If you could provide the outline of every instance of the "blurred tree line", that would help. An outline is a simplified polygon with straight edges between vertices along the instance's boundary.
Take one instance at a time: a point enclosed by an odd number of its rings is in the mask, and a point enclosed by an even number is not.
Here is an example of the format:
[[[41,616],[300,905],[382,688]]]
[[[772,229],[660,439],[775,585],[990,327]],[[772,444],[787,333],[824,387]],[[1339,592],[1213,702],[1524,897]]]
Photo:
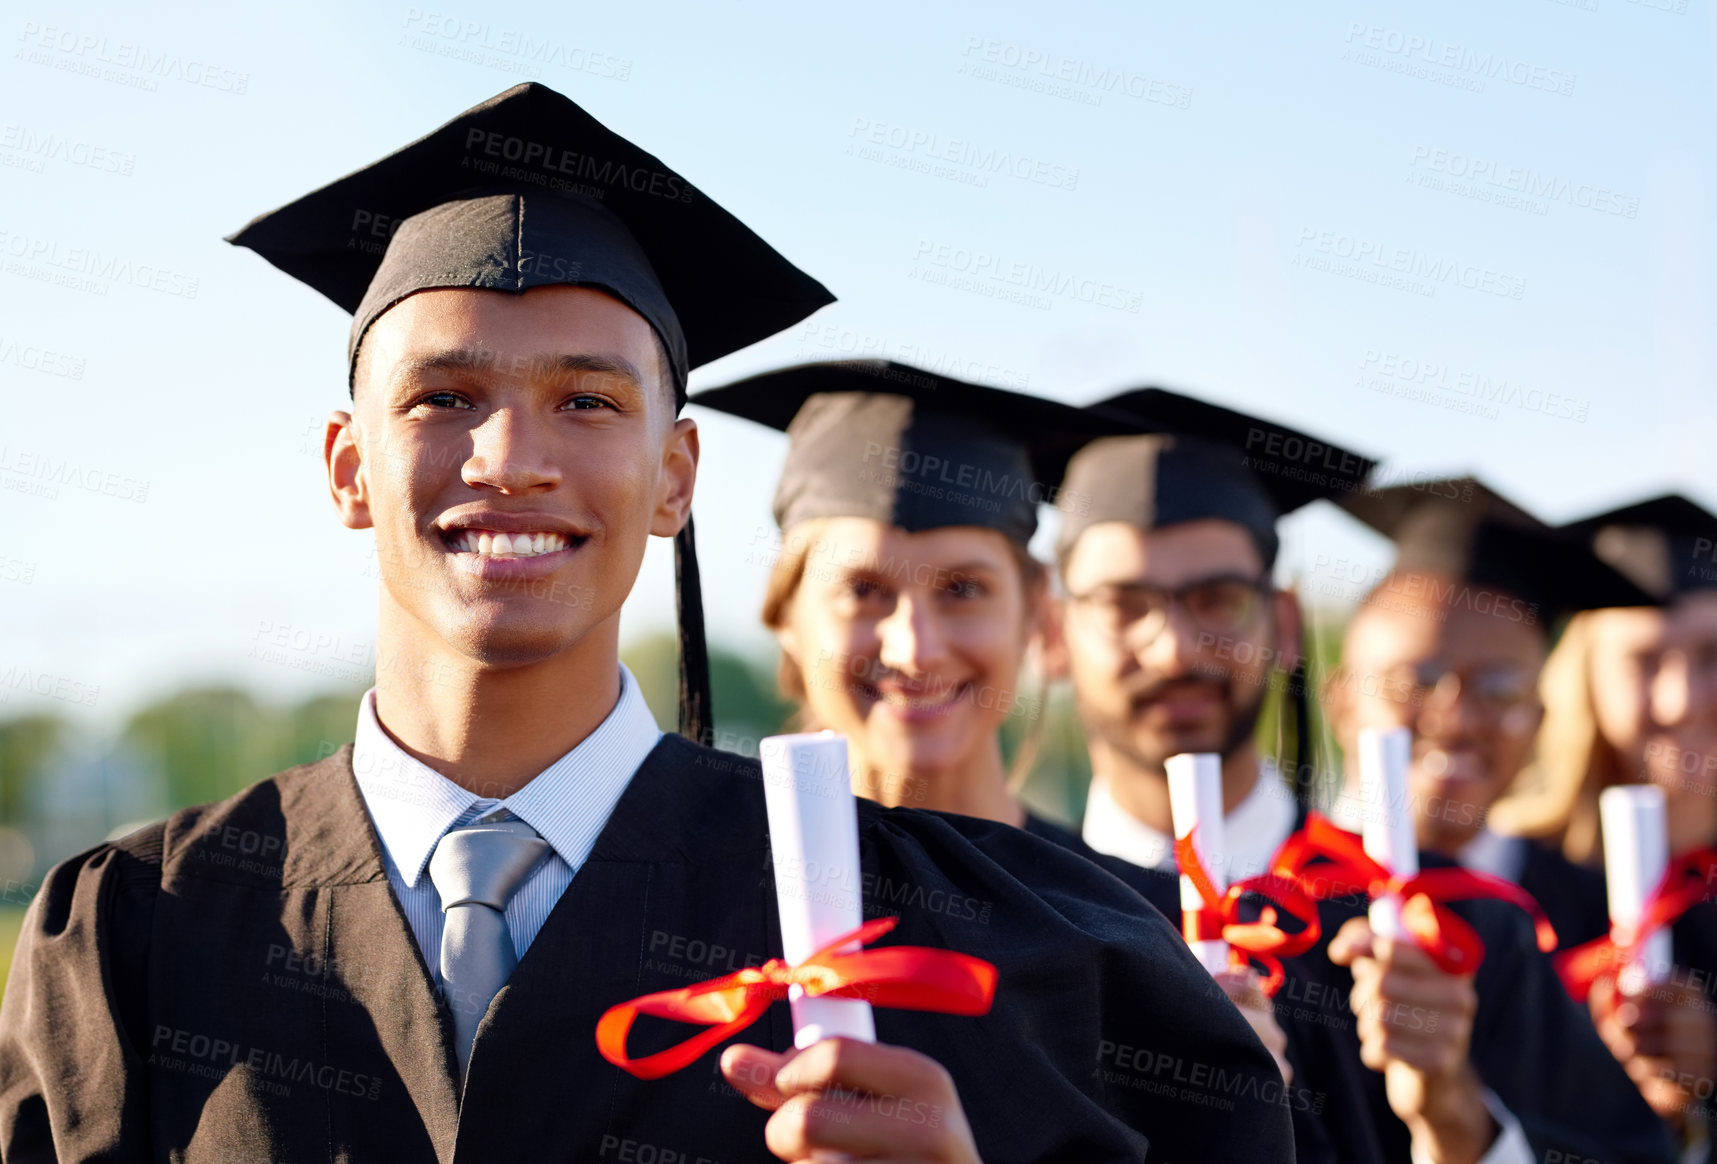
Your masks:
[[[260,703],[250,692],[232,687],[203,687],[181,691],[138,710],[106,741],[93,741],[54,714],[32,714],[0,721],[0,882],[23,883],[65,856],[187,805],[219,800],[276,771],[325,757],[352,739],[357,702],[350,688],[283,707]],[[1066,690],[1026,687],[1027,713],[1010,716],[1002,734],[1010,764],[1034,732],[1037,736],[1024,796],[1039,812],[1066,821],[1079,820],[1090,775],[1085,741]],[[718,747],[755,756],[762,737],[794,727],[794,707],[777,692],[774,658],[749,658],[717,646],[710,651]],[[677,661],[675,637],[662,634],[635,640],[623,654],[661,726],[672,731],[676,719]],[[1281,692],[1268,699],[1259,737],[1273,754],[1279,734]],[[1333,664],[1338,636],[1325,630],[1314,639],[1314,677]],[[1324,736],[1313,693],[1314,739]],[[1321,747],[1326,766],[1333,748]]]
[[[36,713],[0,720],[0,983],[4,982],[22,913],[46,869],[68,856],[188,805],[220,800],[277,771],[323,758],[352,740],[358,701],[354,689],[320,695],[290,706],[270,706],[237,687],[209,686],[183,690],[138,710],[106,738],[95,738],[57,715]],[[1024,714],[1011,715],[1003,728],[1003,749],[1010,765],[1029,747],[1029,774],[1021,793],[1035,811],[1072,824],[1082,817],[1090,773],[1085,738],[1066,689],[1026,685]],[[718,748],[755,756],[763,736],[797,729],[794,706],[777,693],[774,658],[752,659],[714,645],[710,656]],[[637,640],[623,653],[661,727],[673,731],[677,717],[677,642],[670,633]],[[1312,682],[1335,664],[1340,624],[1313,619]],[[1314,685],[1310,702],[1323,790],[1339,782],[1338,760],[1319,716]],[[1267,754],[1275,755],[1282,717],[1281,683],[1268,696],[1258,735]]]

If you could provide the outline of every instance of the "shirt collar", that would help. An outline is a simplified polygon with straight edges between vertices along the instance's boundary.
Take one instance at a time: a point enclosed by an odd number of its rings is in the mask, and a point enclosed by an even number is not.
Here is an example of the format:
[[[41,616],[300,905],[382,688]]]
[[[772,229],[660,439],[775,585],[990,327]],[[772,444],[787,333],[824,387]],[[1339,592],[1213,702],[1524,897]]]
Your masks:
[[[1524,839],[1495,833],[1486,827],[1461,849],[1456,856],[1458,864],[1467,869],[1501,878],[1517,884],[1524,868],[1526,855]]]
[[[1258,778],[1251,793],[1224,818],[1224,843],[1227,859],[1213,858],[1225,884],[1266,872],[1279,847],[1293,831],[1297,809],[1273,762],[1260,760]],[[1174,839],[1132,816],[1117,802],[1106,780],[1097,779],[1092,782],[1083,823],[1083,838],[1093,849],[1147,868],[1175,871]]]
[[[1455,854],[1459,866],[1517,883],[1525,868],[1526,856],[1525,841],[1521,838],[1501,835],[1485,828]],[[1329,817],[1338,827],[1357,835],[1363,835],[1368,810],[1357,791],[1350,787],[1344,789],[1332,806]]]
[[[635,771],[658,742],[662,735],[629,669],[620,664],[620,698],[596,730],[508,798],[498,800],[471,793],[405,751],[383,728],[375,712],[373,687],[361,698],[352,757],[355,777],[385,853],[408,887],[416,886],[440,837],[452,826],[501,805],[538,832],[574,871],[584,862]]]

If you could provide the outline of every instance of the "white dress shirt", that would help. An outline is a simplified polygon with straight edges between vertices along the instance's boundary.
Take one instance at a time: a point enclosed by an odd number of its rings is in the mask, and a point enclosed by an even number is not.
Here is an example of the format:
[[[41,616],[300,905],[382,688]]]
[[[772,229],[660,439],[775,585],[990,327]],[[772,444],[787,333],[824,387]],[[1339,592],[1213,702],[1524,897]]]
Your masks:
[[[1464,868],[1493,876],[1517,884],[1525,869],[1527,855],[1526,842],[1523,838],[1498,834],[1485,827],[1457,853],[1456,860]]]
[[[1276,852],[1293,831],[1297,810],[1291,791],[1282,783],[1272,762],[1262,760],[1256,785],[1243,801],[1223,818],[1225,853],[1210,855],[1211,872],[1224,884],[1265,873]],[[1093,780],[1083,821],[1083,838],[1094,850],[1148,868],[1175,871],[1174,838],[1137,819],[1120,806],[1106,780]]]
[[[620,666],[620,696],[613,710],[590,735],[512,795],[501,800],[475,795],[410,755],[384,730],[376,715],[374,687],[362,696],[352,757],[357,783],[379,838],[388,878],[434,981],[440,986],[439,953],[444,921],[439,896],[426,868],[441,835],[502,805],[540,834],[552,850],[511,897],[504,912],[518,957],[522,958],[589,852],[635,772],[662,735],[628,668]]]
[[[1223,871],[1225,884],[1266,872],[1277,850],[1292,833],[1297,811],[1291,792],[1281,780],[1273,762],[1261,759],[1258,781],[1246,798],[1223,818],[1225,855],[1212,855],[1211,863]],[[1147,868],[1174,870],[1173,838],[1132,816],[1120,806],[1106,780],[1094,779],[1089,792],[1082,837],[1093,849]],[[1501,1132],[1478,1164],[1534,1164],[1534,1156],[1518,1121],[1487,1088],[1482,1096]],[[1412,1164],[1430,1164],[1426,1151],[1416,1139],[1412,1145]],[[1338,800],[1336,816],[1353,814],[1341,812],[1342,802]]]

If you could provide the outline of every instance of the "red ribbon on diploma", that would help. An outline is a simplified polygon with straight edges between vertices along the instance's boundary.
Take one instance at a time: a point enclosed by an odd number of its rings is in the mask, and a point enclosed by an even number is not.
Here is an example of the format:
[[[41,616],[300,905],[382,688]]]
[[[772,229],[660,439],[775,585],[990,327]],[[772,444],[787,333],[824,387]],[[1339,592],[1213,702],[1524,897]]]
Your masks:
[[[1711,893],[1712,879],[1717,877],[1717,851],[1706,849],[1687,854],[1669,863],[1664,876],[1649,896],[1639,921],[1632,927],[1613,922],[1609,934],[1556,954],[1555,967],[1571,997],[1584,1002],[1598,979],[1614,978],[1651,935],[1670,925]]]
[[[597,1024],[596,1041],[600,1053],[609,1062],[642,1079],[657,1079],[690,1065],[711,1048],[754,1023],[777,1000],[788,997],[789,986],[799,985],[807,996],[862,999],[876,1006],[972,1016],[989,1011],[998,977],[995,965],[978,958],[948,950],[903,946],[835,953],[853,942],[864,946],[893,930],[899,918],[877,918],[837,938],[795,966],[778,959],[688,987],[649,994],[608,1009]],[[626,1039],[639,1013],[711,1027],[666,1050],[634,1060],[626,1055]]]
[[[1316,944],[1320,931],[1316,905],[1291,879],[1273,872],[1243,880],[1230,886],[1225,894],[1218,892],[1193,843],[1194,830],[1175,842],[1175,854],[1181,873],[1191,881],[1203,902],[1202,909],[1182,909],[1183,933],[1187,941],[1222,940],[1229,944],[1231,964],[1240,969],[1255,959],[1269,971],[1261,987],[1266,995],[1273,996],[1285,980],[1281,959],[1304,952]],[[1269,899],[1257,922],[1244,922],[1239,915],[1240,899],[1249,891]],[[1300,920],[1305,928],[1291,935],[1278,926],[1277,905]]]
[[[1272,866],[1272,873],[1292,879],[1304,894],[1319,901],[1362,893],[1372,900],[1393,894],[1403,899],[1402,919],[1415,941],[1447,974],[1473,973],[1484,960],[1483,940],[1468,923],[1447,909],[1445,902],[1483,898],[1502,900],[1526,910],[1533,917],[1538,947],[1548,954],[1558,943],[1553,927],[1529,893],[1501,878],[1460,868],[1430,869],[1409,877],[1399,877],[1365,853],[1362,840],[1315,813],[1308,815],[1306,826],[1283,843]],[[1307,872],[1308,863],[1319,856],[1328,860]]]

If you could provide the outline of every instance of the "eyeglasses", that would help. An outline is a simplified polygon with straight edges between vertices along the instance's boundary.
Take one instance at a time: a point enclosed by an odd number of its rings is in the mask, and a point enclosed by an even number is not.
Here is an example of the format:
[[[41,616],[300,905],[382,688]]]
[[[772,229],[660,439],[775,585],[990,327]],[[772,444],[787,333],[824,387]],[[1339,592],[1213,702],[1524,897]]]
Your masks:
[[[1174,589],[1142,583],[1107,583],[1068,597],[1077,607],[1087,611],[1097,629],[1118,643],[1137,648],[1156,640],[1176,607],[1186,614],[1196,628],[1210,634],[1231,635],[1250,629],[1258,614],[1268,587],[1265,580],[1238,575],[1224,575],[1202,579]]]
[[[1482,713],[1499,715],[1529,702],[1534,696],[1534,676],[1529,669],[1503,664],[1484,666],[1469,670],[1455,670],[1437,659],[1397,665],[1384,672],[1383,693],[1398,703],[1407,703],[1416,708],[1423,708],[1435,693],[1445,692],[1451,701],[1464,692]]]

